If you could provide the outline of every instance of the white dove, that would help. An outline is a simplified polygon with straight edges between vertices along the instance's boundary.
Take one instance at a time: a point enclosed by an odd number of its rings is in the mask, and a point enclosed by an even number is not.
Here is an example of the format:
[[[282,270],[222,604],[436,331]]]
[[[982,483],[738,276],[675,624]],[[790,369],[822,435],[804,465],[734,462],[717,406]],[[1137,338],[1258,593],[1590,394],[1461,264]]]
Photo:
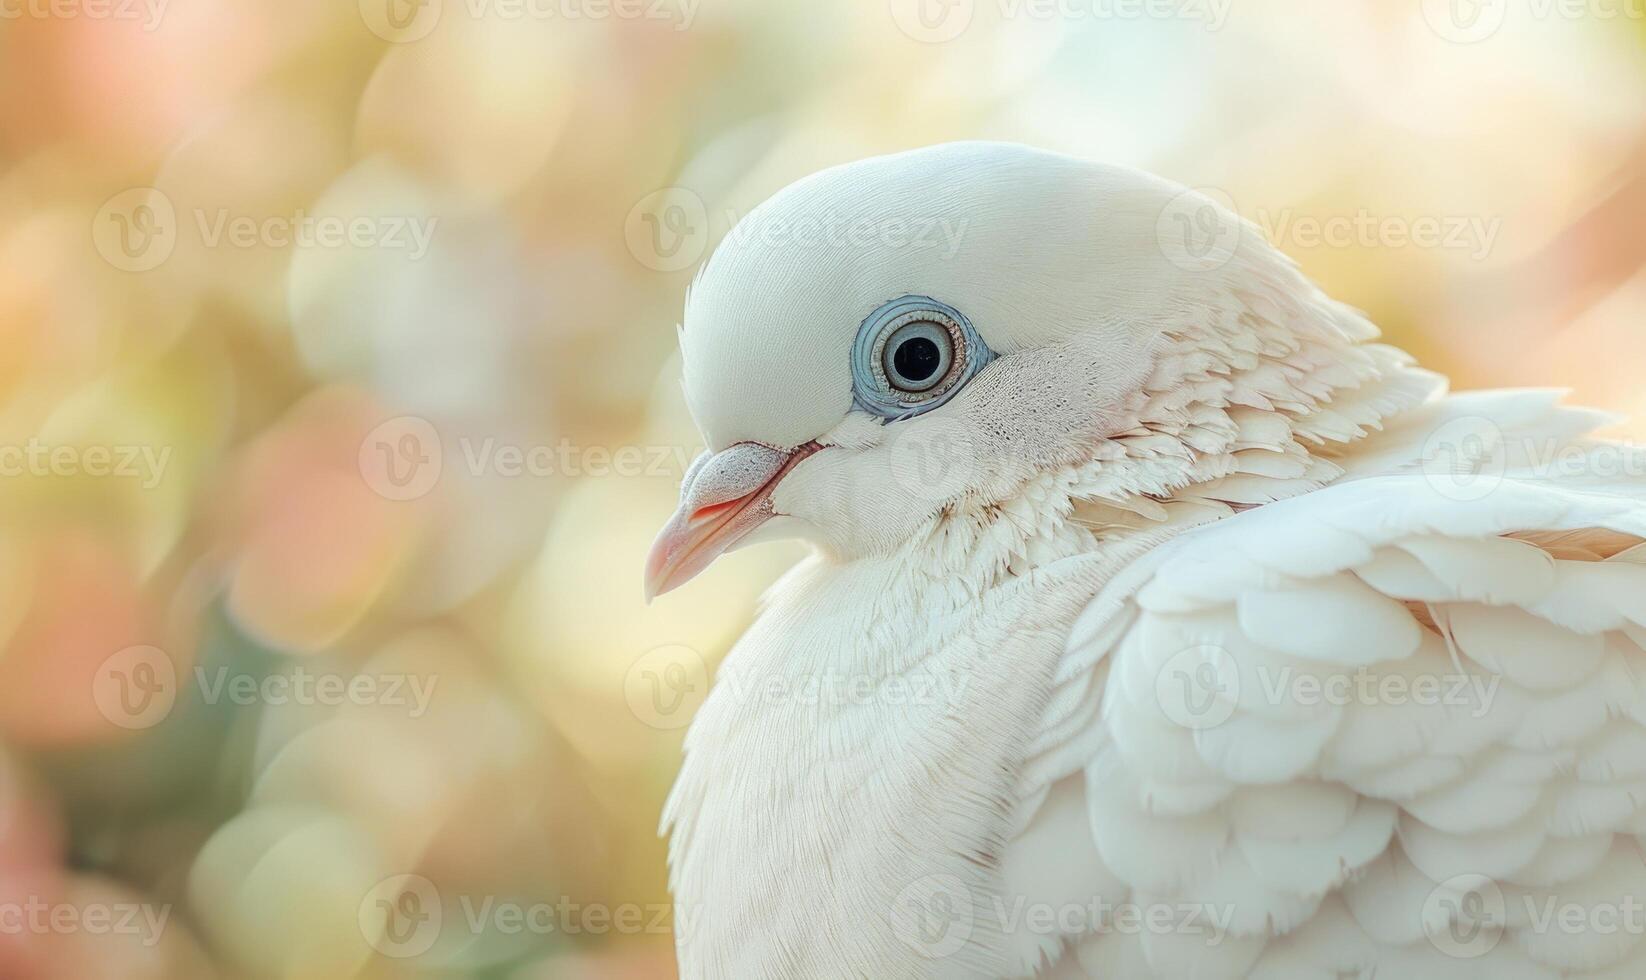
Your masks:
[[[1135,171],[1013,145],[963,142],[861,161],[806,177],[750,213],[707,262],[688,298],[681,337],[686,400],[707,444],[647,565],[650,593],[676,588],[732,545],[785,536],[809,540],[815,552],[773,587],[757,620],[727,656],[689,732],[682,769],[666,808],[681,971],[686,978],[1120,977],[1646,977],[1646,476],[1646,458],[1587,436],[1609,416],[1560,407],[1550,391],[1451,394],[1354,310],[1326,296],[1252,226],[1204,196]]]

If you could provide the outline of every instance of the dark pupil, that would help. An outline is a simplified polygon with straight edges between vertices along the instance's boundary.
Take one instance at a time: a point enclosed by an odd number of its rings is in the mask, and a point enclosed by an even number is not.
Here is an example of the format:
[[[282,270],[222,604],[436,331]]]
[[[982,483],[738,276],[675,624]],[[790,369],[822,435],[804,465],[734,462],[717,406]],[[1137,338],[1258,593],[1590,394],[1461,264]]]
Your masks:
[[[925,337],[916,337],[908,340],[899,345],[893,355],[893,366],[900,376],[908,381],[917,382],[928,380],[936,371],[941,361],[941,352],[938,346],[932,339]]]

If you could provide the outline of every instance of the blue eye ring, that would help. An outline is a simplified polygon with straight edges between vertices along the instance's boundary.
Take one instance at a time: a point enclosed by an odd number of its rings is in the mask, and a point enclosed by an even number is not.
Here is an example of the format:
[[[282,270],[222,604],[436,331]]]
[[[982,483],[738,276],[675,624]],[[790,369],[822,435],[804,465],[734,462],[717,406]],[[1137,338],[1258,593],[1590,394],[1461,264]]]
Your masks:
[[[881,305],[862,322],[852,351],[852,370],[855,406],[861,410],[892,420],[914,416],[942,405],[995,357],[966,316],[951,306],[926,296],[906,295]],[[894,352],[886,348],[895,336],[900,344],[912,339],[935,345],[945,336],[949,346],[938,354],[938,380],[929,383],[922,379],[914,381],[898,377]]]

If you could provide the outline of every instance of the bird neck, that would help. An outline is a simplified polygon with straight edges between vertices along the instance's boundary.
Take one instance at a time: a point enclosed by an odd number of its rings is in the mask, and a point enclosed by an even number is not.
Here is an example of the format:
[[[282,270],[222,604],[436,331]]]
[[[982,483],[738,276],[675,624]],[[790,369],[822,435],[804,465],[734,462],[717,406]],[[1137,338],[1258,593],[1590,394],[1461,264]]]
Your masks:
[[[689,734],[685,763],[668,804],[674,891],[682,913],[695,924],[679,942],[683,976],[921,976],[937,962],[951,975],[998,976],[1007,973],[994,923],[979,919],[959,947],[935,962],[921,955],[922,932],[908,920],[934,888],[986,901],[1003,891],[995,858],[1009,835],[1016,803],[1015,776],[1046,700],[1067,630],[1101,582],[1104,565],[1089,554],[1052,561],[977,592],[971,600],[903,555],[836,562],[814,557],[797,568],[773,595],[773,602],[728,657]]]

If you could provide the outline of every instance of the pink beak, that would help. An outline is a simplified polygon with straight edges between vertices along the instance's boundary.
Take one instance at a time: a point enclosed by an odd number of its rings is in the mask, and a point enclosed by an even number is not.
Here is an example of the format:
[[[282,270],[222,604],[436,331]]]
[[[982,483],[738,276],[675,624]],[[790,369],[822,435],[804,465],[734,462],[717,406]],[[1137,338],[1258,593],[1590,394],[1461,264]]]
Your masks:
[[[778,483],[794,466],[821,447],[812,442],[787,452],[752,443],[737,443],[718,453],[701,455],[687,473],[682,485],[680,506],[655,541],[647,560],[645,590],[647,602],[689,581],[732,546],[774,514],[771,496]]]

